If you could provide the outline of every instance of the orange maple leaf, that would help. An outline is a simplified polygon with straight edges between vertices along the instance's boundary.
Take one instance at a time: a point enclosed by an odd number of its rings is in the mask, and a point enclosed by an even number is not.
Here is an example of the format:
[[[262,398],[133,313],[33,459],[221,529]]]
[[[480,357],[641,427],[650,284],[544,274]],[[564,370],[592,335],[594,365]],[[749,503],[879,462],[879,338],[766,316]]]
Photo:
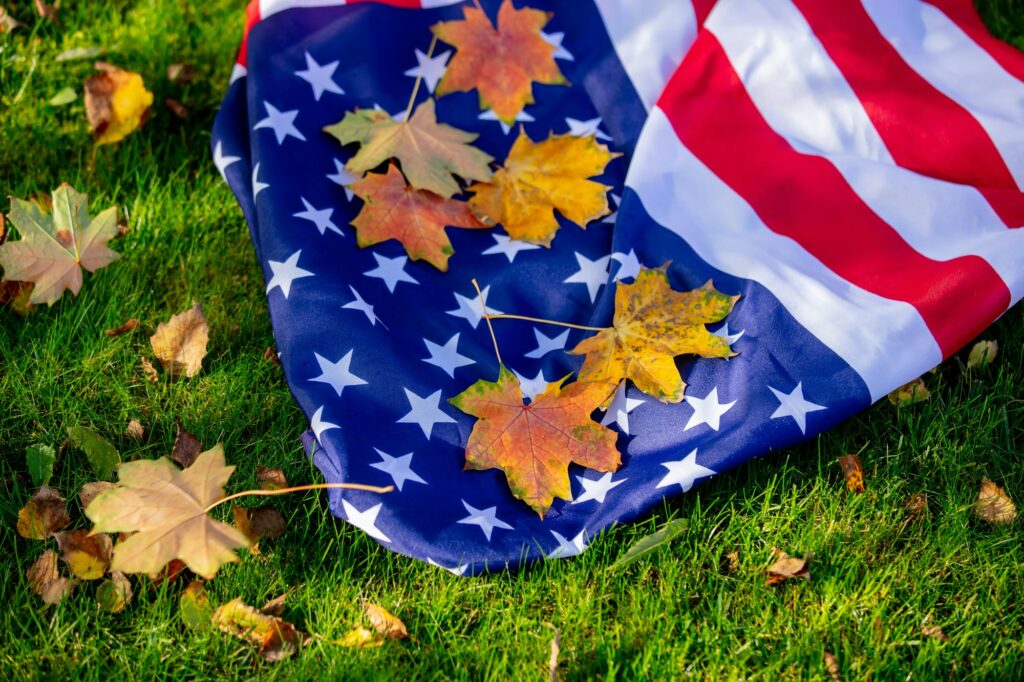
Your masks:
[[[512,124],[517,114],[528,104],[533,103],[532,84],[563,85],[567,82],[554,60],[555,47],[545,41],[540,32],[550,19],[551,13],[529,8],[515,9],[510,0],[504,0],[499,10],[496,29],[481,9],[464,8],[464,20],[440,22],[431,27],[437,38],[456,47],[456,52],[436,90],[437,96],[478,89],[481,110],[491,109],[505,123]]]
[[[412,260],[425,260],[443,272],[448,270],[448,258],[455,252],[445,232],[446,226],[474,229],[487,228],[476,217],[465,202],[442,198],[434,193],[409,187],[397,167],[392,163],[385,174],[368,174],[350,186],[351,190],[365,202],[358,216],[350,223],[357,229],[357,244],[364,248],[394,238],[401,243]]]
[[[555,498],[571,499],[568,465],[572,462],[603,472],[612,472],[619,468],[621,461],[616,445],[616,433],[591,420],[590,414],[609,397],[611,390],[607,384],[576,382],[563,388],[564,379],[551,384],[528,404],[524,403],[518,378],[502,365],[497,382],[480,380],[449,401],[464,412],[478,418],[470,435],[466,449],[466,469],[481,470],[496,468],[504,471],[513,495],[525,502],[543,518]]]

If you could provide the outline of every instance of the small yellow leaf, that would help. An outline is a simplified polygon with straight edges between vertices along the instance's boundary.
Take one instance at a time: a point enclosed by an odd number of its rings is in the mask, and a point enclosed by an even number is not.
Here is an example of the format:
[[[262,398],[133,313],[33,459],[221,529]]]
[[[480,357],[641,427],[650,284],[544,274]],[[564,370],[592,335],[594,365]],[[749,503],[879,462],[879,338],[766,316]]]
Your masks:
[[[983,340],[976,343],[970,351],[967,363],[967,369],[973,369],[982,368],[990,364],[996,358],[998,351],[998,342],[994,340]]]
[[[277,617],[264,614],[243,602],[239,597],[218,608],[212,616],[212,622],[222,631],[258,645],[260,656],[268,661],[279,661],[294,655],[302,645],[302,635],[289,623]]]
[[[858,456],[855,454],[848,454],[839,458],[838,461],[843,470],[846,484],[848,489],[853,492],[860,493],[865,491],[862,466]]]
[[[901,406],[905,406],[928,400],[930,397],[930,393],[926,387],[923,378],[919,377],[896,389],[888,394],[888,398],[894,405]]]
[[[168,322],[160,323],[150,339],[153,352],[164,368],[172,376],[183,374],[187,377],[192,377],[199,371],[207,351],[209,328],[200,304],[195,304],[192,308],[182,313],[172,316]]]
[[[64,499],[57,490],[43,485],[18,513],[17,528],[18,534],[25,538],[41,540],[46,538],[53,533],[67,526],[70,522]]]
[[[104,576],[110,563],[112,548],[112,542],[109,536],[102,533],[92,534],[84,530],[73,530],[55,534],[58,547],[62,553],[62,557],[72,575],[83,580],[97,580]]]
[[[1015,520],[1017,513],[1016,507],[1007,494],[1004,489],[986,477],[982,481],[977,499],[974,506],[975,513],[978,517],[995,525],[1008,525]]]
[[[348,632],[334,643],[344,647],[357,648],[362,648],[381,647],[384,639],[374,632],[362,626],[355,628]]]
[[[123,70],[107,64],[97,63],[102,72],[89,78],[85,85],[85,99],[86,113],[97,145],[116,143],[138,128],[142,123],[153,101],[153,95],[145,88],[143,80],[139,74]]]
[[[390,639],[401,639],[409,637],[405,624],[398,618],[382,607],[372,603],[366,602],[364,605],[364,611],[372,626],[377,632]]]

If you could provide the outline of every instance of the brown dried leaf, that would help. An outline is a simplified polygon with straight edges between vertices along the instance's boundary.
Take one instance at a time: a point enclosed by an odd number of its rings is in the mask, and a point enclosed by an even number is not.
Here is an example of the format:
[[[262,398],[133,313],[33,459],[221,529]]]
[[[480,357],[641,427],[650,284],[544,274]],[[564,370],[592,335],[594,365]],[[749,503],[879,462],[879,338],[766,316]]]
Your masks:
[[[149,574],[149,578],[153,581],[152,585],[155,587],[165,582],[169,584],[174,582],[186,572],[188,568],[187,564],[183,561],[179,559],[172,559],[163,567],[159,571]],[[125,538],[119,538],[120,541]]]
[[[273,468],[257,465],[257,479],[259,483],[259,487],[264,490],[273,490],[290,487],[282,470],[277,468]]]
[[[928,400],[930,398],[930,394],[922,378],[918,377],[888,394],[888,398],[893,405],[901,406],[905,406]]]
[[[78,496],[81,508],[84,509],[89,506],[93,499],[101,493],[114,488],[116,486],[112,483],[107,481],[96,481],[84,484]]]
[[[281,616],[286,599],[299,585],[295,585],[290,588],[284,593],[268,601],[259,609],[261,613],[273,616]]]
[[[938,640],[943,642],[948,641],[948,636],[945,635],[941,627],[937,625],[932,625],[925,623],[927,624],[922,624],[921,629],[922,634],[926,637],[938,639]]]
[[[863,477],[863,469],[859,457],[855,454],[847,454],[839,458],[838,462],[842,468],[844,475],[847,487],[851,491],[857,493],[863,493],[865,489]]]
[[[1008,525],[1015,520],[1017,513],[1016,508],[1004,489],[986,477],[982,481],[977,499],[974,506],[975,514],[980,518],[996,525]]]
[[[0,7],[0,34],[11,31],[21,26],[22,24],[12,17],[5,8]]]
[[[56,7],[48,4],[42,0],[34,0],[34,4],[37,14],[42,18],[54,23],[58,23],[57,11]]]
[[[167,77],[172,83],[179,84],[187,84],[192,82],[195,77],[195,70],[192,65],[179,63],[175,63],[167,67],[166,72]]]
[[[727,575],[732,575],[738,572],[739,568],[739,555],[737,550],[723,555],[720,562],[720,572]]]
[[[155,332],[149,339],[155,355],[167,372],[172,376],[183,374],[187,377],[192,377],[200,370],[203,359],[207,353],[209,328],[200,304],[196,304],[190,309],[182,313],[172,316],[168,322],[159,324]]]
[[[158,379],[158,374],[155,368],[149,359],[141,355],[140,360],[140,365],[144,375],[147,380],[152,383],[157,383]]]
[[[263,358],[268,361],[280,366],[281,364],[280,358],[277,352],[272,346],[268,346],[263,353]]]
[[[105,580],[97,587],[95,598],[101,609],[114,613],[122,612],[130,602],[133,596],[132,584],[124,573],[114,571],[109,579]]]
[[[143,124],[148,114],[153,98],[153,94],[146,89],[142,78],[139,74],[123,70],[102,62],[96,62],[95,67],[102,72],[90,77],[85,84],[85,105],[87,117],[97,145],[109,144],[118,142]]]
[[[130,318],[118,327],[105,330],[104,333],[108,336],[112,337],[121,335],[134,330],[139,327],[140,322],[138,318]]]
[[[69,580],[59,574],[58,559],[56,552],[52,550],[46,550],[27,571],[27,577],[30,587],[34,593],[41,597],[45,604],[55,604],[59,602],[73,590],[78,581]]]
[[[792,557],[777,548],[773,548],[773,554],[776,560],[768,570],[767,584],[770,586],[778,584],[792,578],[800,578],[810,581],[810,575],[808,565],[809,556],[802,559],[796,557]]]
[[[109,566],[113,548],[113,544],[109,535],[102,533],[91,535],[87,530],[72,530],[64,532],[56,533],[55,537],[63,559],[72,575],[82,580],[96,580],[103,577]]]
[[[29,539],[45,539],[55,532],[67,526],[70,522],[64,499],[57,490],[48,486],[42,486],[18,513],[17,530],[22,537]]]
[[[919,492],[913,494],[904,501],[903,506],[906,516],[906,520],[911,522],[918,521],[928,513],[928,505],[926,492]]]
[[[194,462],[196,458],[204,449],[203,444],[193,435],[184,429],[179,421],[177,424],[177,433],[170,458],[183,468],[187,468]]]
[[[390,639],[403,639],[409,637],[405,624],[398,618],[383,608],[375,604],[368,602],[364,602],[364,612],[370,622],[372,627],[379,633]]]
[[[233,507],[232,511],[236,528],[240,531],[254,543],[261,538],[277,539],[287,530],[284,518],[279,511],[270,507],[250,508]]]
[[[834,682],[841,682],[838,662],[836,656],[826,650],[824,653],[824,665],[830,676]]]
[[[267,661],[279,661],[294,655],[301,647],[303,638],[301,633],[296,630],[293,625],[279,618],[261,613],[252,607],[245,604],[239,597],[218,608],[212,616],[212,621],[219,629],[240,639],[247,640],[259,646],[259,655]]]
[[[179,119],[187,119],[189,115],[188,109],[178,100],[171,98],[167,98],[164,103],[166,108]]]
[[[141,442],[145,435],[145,430],[140,421],[136,419],[131,419],[126,428],[125,435],[133,440],[137,442]]]

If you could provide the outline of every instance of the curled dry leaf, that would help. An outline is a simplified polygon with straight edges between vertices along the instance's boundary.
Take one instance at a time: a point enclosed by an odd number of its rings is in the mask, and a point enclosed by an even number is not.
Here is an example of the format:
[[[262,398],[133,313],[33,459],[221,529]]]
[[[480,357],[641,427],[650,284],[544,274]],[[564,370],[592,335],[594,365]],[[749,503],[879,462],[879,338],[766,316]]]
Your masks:
[[[916,403],[925,401],[930,398],[930,392],[924,383],[923,378],[920,377],[896,389],[888,394],[888,398],[893,405],[902,406],[911,405]]]
[[[93,430],[80,426],[68,428],[68,435],[72,442],[85,453],[96,475],[101,479],[107,479],[111,477],[116,467],[121,461],[119,453],[115,446]]]
[[[998,342],[994,340],[983,340],[976,343],[972,348],[969,354],[967,362],[967,369],[973,369],[982,368],[990,364],[996,357],[998,353]]]
[[[293,625],[277,617],[265,614],[244,603],[239,597],[218,608],[212,616],[212,623],[222,631],[244,640],[249,641],[259,646],[259,655],[267,661],[279,661],[294,655],[301,647],[303,638],[301,633],[295,629]]]
[[[171,459],[184,469],[189,467],[194,462],[196,458],[204,449],[200,440],[183,428],[180,422],[178,422],[176,437],[172,448]]]
[[[926,637],[937,639],[939,641],[943,642],[948,641],[948,636],[945,634],[940,626],[926,623],[921,626],[922,635]]]
[[[619,155],[612,153],[592,136],[554,135],[536,144],[521,130],[502,167],[496,172],[490,182],[474,184],[468,189],[475,194],[469,199],[469,206],[486,225],[501,224],[512,239],[524,241],[549,247],[559,228],[555,211],[583,229],[590,222],[610,213],[607,197],[608,186],[588,179],[604,172],[605,166]]]
[[[91,534],[85,530],[72,530],[55,534],[58,547],[71,574],[77,578],[88,581],[102,578],[106,573],[111,560],[112,542],[109,535],[103,533]]]
[[[17,531],[24,538],[42,540],[65,527],[70,523],[70,518],[67,512],[64,499],[57,490],[47,486],[42,486],[32,497],[26,505],[18,512]]]
[[[4,7],[0,7],[0,34],[9,32],[21,26],[22,24],[12,17]]]
[[[851,491],[857,493],[863,493],[865,490],[862,465],[859,458],[856,454],[847,454],[839,458],[838,462],[842,468],[844,475],[847,488]]]
[[[299,585],[295,585],[290,588],[284,593],[267,601],[259,609],[261,613],[273,616],[282,616],[284,606],[287,598]]]
[[[272,490],[286,488],[290,486],[282,470],[277,468],[273,468],[257,465],[257,479],[260,489],[267,490]]]
[[[149,338],[154,354],[168,373],[173,377],[182,374],[190,378],[200,370],[203,359],[207,353],[209,327],[200,304],[195,304],[191,309],[171,317],[169,321],[159,324],[154,334]]]
[[[737,573],[740,567],[738,551],[734,551],[722,555],[720,562],[720,573],[727,575],[732,575]]]
[[[111,577],[105,580],[97,587],[95,598],[101,609],[114,613],[122,612],[130,602],[133,596],[133,590],[130,580],[122,572],[113,572]]]
[[[190,583],[182,593],[179,602],[179,617],[187,629],[197,631],[208,629],[211,624],[211,620],[214,610],[210,603],[203,581],[195,580]]]
[[[31,477],[35,486],[40,487],[48,485],[52,477],[54,464],[56,459],[56,453],[53,447],[39,442],[26,448],[26,463]]]
[[[235,467],[225,465],[222,445],[218,445],[199,456],[190,468],[181,471],[167,458],[129,462],[119,468],[119,487],[99,494],[84,511],[94,525],[93,532],[134,532],[115,546],[111,569],[131,573],[151,573],[159,571],[172,559],[181,559],[195,574],[211,579],[223,563],[238,560],[233,549],[248,546],[248,539],[235,528],[209,517],[205,509],[225,496],[223,488]]]
[[[364,602],[364,612],[371,624],[374,630],[389,639],[403,639],[409,637],[405,624],[398,618],[382,607],[369,602]]]
[[[233,507],[232,511],[236,528],[241,532],[253,543],[263,538],[275,539],[283,535],[286,529],[285,519],[278,510],[269,507],[249,508]]]
[[[178,100],[171,98],[167,98],[164,103],[166,108],[175,116],[180,119],[187,119],[189,115],[188,109]]]
[[[84,484],[79,494],[79,499],[80,505],[83,510],[89,506],[94,498],[101,493],[116,487],[113,483],[106,481],[97,481]]]
[[[57,23],[58,21],[57,11],[56,7],[47,3],[43,0],[34,0],[34,4],[37,14],[42,18],[52,22]]]
[[[914,522],[919,520],[928,514],[928,504],[926,492],[917,492],[908,497],[903,504],[904,511],[908,522]]]
[[[29,299],[29,303],[53,305],[67,289],[77,296],[83,282],[82,268],[94,272],[118,259],[120,255],[107,247],[107,242],[117,235],[117,207],[110,207],[93,218],[89,215],[86,195],[79,193],[65,182],[53,192],[53,211],[45,212],[37,203],[12,197],[9,218],[22,237],[16,241],[7,240],[0,247],[0,263],[6,280],[34,283]]]
[[[278,352],[272,346],[268,346],[263,353],[263,358],[268,361],[280,366],[281,362]]]
[[[141,442],[145,435],[145,430],[140,421],[136,419],[131,419],[128,424],[125,431],[126,436],[137,442]]]
[[[101,72],[90,77],[85,84],[85,106],[88,119],[96,144],[100,145],[117,143],[143,124],[153,100],[153,94],[146,89],[142,78],[139,74],[123,70],[108,64],[99,63],[95,65]]]
[[[140,359],[140,366],[146,379],[151,383],[156,383],[158,380],[158,374],[155,368],[149,359],[143,356]]]
[[[46,550],[33,564],[28,570],[26,575],[30,587],[34,593],[41,597],[45,604],[54,604],[58,603],[73,590],[77,582],[60,575],[57,554],[52,550]]]
[[[1004,489],[986,477],[982,481],[977,499],[974,506],[975,514],[982,519],[996,525],[1008,525],[1015,520],[1017,513],[1016,507],[1007,494]]]
[[[174,582],[180,577],[185,574],[188,569],[187,565],[179,559],[171,559],[163,568],[156,572],[148,574],[153,586],[155,587],[165,582],[169,584]],[[118,539],[125,539],[123,536]]]
[[[121,335],[134,330],[139,327],[140,322],[138,318],[130,318],[118,327],[105,330],[104,333],[108,336],[112,337]]]
[[[778,584],[789,579],[801,578],[810,581],[810,576],[808,565],[809,556],[802,559],[790,556],[777,548],[773,548],[775,561],[768,571],[767,582],[769,586]]]

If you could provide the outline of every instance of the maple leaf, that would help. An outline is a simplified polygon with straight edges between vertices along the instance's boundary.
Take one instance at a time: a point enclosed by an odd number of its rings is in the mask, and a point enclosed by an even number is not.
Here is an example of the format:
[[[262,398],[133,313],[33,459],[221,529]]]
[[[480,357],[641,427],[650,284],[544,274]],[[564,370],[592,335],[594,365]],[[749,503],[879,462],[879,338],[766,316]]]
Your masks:
[[[89,78],[85,84],[85,105],[87,116],[96,144],[100,145],[116,143],[141,126],[145,119],[153,100],[153,95],[145,88],[143,80],[139,74],[123,70],[109,64],[97,62],[96,67],[102,72]]]
[[[45,303],[51,305],[61,298],[66,289],[78,295],[83,280],[81,267],[93,273],[121,256],[107,247],[107,242],[118,234],[116,207],[108,208],[91,220],[87,208],[87,197],[64,183],[53,192],[53,212],[46,214],[36,202],[12,198],[9,218],[19,231],[21,239],[17,241],[8,241],[0,245],[0,266],[4,271],[4,279],[34,283],[29,301],[33,304]]]
[[[196,303],[191,309],[172,316],[167,322],[159,324],[149,340],[154,354],[168,373],[173,377],[182,374],[190,378],[199,371],[207,351],[209,328],[200,304]]]
[[[560,226],[553,212],[558,211],[567,219],[583,228],[590,222],[610,213],[606,192],[610,187],[586,178],[601,174],[608,163],[619,155],[612,153],[592,136],[554,135],[536,144],[521,129],[502,168],[495,172],[490,184],[474,184],[468,190],[475,193],[469,200],[470,206],[481,220],[489,226],[499,222],[513,239],[549,246]]]
[[[235,528],[209,518],[206,508],[223,497],[223,488],[235,467],[225,465],[222,445],[218,445],[199,456],[188,469],[179,470],[166,458],[129,462],[121,465],[118,471],[120,486],[97,495],[84,511],[94,525],[93,532],[134,532],[115,546],[110,568],[127,573],[154,573],[161,570],[171,559],[181,559],[196,574],[211,579],[222,563],[238,560],[233,549],[248,546],[248,539]]]
[[[447,199],[461,190],[453,175],[457,175],[467,180],[487,182],[492,174],[488,165],[494,158],[469,144],[479,136],[437,122],[434,101],[426,100],[418,106],[407,120],[399,122],[384,111],[363,109],[348,112],[341,121],[323,129],[344,144],[358,143],[361,149],[346,163],[346,169],[359,177],[392,157],[400,162],[402,172],[412,187],[430,191]]]
[[[477,419],[466,445],[466,469],[481,470],[496,468],[504,471],[513,495],[525,502],[543,518],[555,498],[571,499],[568,465],[572,462],[603,472],[616,471],[620,465],[615,432],[592,421],[589,414],[610,397],[610,389],[602,384],[575,382],[563,388],[564,379],[551,384],[528,404],[524,403],[518,378],[502,365],[497,382],[479,380],[449,402]]]
[[[409,187],[395,165],[391,163],[386,174],[368,174],[350,186],[351,190],[365,202],[358,216],[350,223],[357,229],[357,242],[360,247],[367,247],[393,238],[401,243],[412,260],[425,260],[441,271],[447,271],[449,258],[454,252],[444,227],[481,228],[487,227],[478,220],[465,202],[442,198],[433,193]]]
[[[623,379],[630,379],[642,391],[663,402],[678,403],[684,397],[685,385],[676,366],[675,357],[682,354],[727,358],[735,355],[726,340],[709,332],[704,325],[723,320],[732,310],[738,296],[729,296],[716,290],[710,282],[691,292],[672,291],[665,267],[657,269],[642,268],[632,284],[619,283],[615,296],[615,312],[612,326],[580,342],[570,353],[587,355],[579,374],[579,380],[587,382],[607,382],[615,386]]]
[[[491,109],[505,123],[512,124],[520,111],[528,104],[534,103],[531,84],[568,85],[554,59],[555,47],[544,40],[541,30],[551,18],[551,13],[530,8],[516,9],[509,0],[505,0],[499,8],[496,28],[480,8],[464,8],[464,20],[440,22],[430,28],[438,39],[455,46],[457,50],[436,90],[437,96],[477,89],[481,110]]]

